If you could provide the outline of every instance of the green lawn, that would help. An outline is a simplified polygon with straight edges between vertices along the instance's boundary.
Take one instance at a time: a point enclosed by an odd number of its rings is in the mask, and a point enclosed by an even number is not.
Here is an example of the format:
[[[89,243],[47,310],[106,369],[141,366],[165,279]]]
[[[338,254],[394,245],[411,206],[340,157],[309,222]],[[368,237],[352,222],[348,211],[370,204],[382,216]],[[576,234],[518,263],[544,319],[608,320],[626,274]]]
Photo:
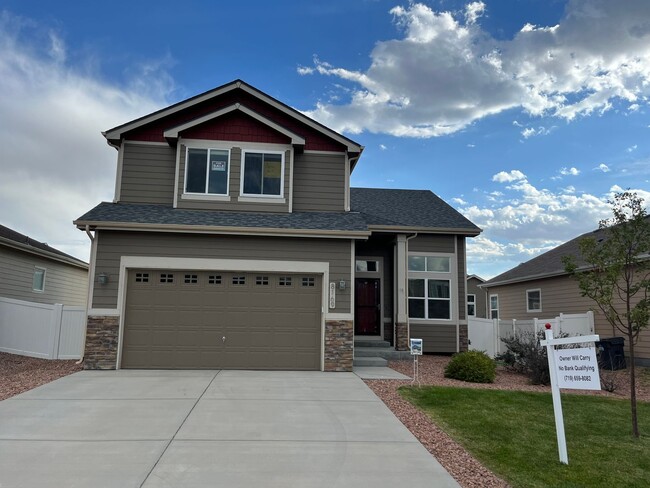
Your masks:
[[[551,394],[441,387],[401,387],[400,394],[428,414],[442,428],[491,470],[516,487],[648,487],[650,483],[650,403],[638,403],[641,439],[635,441],[631,436],[629,401],[581,395],[562,394],[569,461],[568,467],[559,463]]]

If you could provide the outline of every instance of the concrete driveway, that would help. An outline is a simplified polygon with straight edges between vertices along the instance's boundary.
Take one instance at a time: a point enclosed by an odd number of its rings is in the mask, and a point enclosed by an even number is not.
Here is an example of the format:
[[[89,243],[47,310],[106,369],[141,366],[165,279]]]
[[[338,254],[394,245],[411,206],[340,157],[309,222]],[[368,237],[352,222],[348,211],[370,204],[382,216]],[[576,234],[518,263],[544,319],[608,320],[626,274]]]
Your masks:
[[[85,487],[235,487],[393,487],[405,484],[412,488],[459,486],[366,385],[354,373],[229,371],[155,371],[125,370],[116,372],[85,371],[68,376],[0,403],[0,484],[1,488],[48,486]]]

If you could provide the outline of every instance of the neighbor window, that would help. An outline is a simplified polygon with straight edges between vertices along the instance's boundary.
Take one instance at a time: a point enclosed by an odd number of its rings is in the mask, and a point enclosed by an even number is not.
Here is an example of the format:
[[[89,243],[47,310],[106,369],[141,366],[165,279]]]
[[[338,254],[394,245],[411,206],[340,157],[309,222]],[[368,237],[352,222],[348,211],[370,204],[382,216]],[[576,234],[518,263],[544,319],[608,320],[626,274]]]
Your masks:
[[[34,269],[33,280],[33,290],[39,292],[43,292],[45,285],[45,279],[46,269],[38,267]]]
[[[467,297],[467,315],[470,317],[475,317],[476,315],[476,296],[473,294],[468,294]]]
[[[498,295],[490,295],[490,318],[493,319],[498,319],[499,317]]]
[[[541,289],[534,289],[526,291],[526,296],[527,312],[542,312],[541,297]]]
[[[243,151],[243,155],[241,193],[243,195],[278,197],[282,196],[283,186],[284,152],[253,152]]]
[[[186,158],[185,193],[213,195],[228,195],[229,158],[229,150],[211,149],[188,148]]]

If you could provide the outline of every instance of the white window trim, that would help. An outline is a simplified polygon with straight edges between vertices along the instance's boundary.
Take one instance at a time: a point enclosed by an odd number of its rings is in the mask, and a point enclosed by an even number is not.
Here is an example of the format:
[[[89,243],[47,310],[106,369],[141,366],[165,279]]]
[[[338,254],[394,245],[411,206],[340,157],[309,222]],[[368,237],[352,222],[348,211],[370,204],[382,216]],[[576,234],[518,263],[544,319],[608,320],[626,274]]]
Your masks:
[[[32,291],[36,293],[44,293],[45,289],[45,285],[46,279],[47,269],[42,267],[36,266],[35,265],[34,270],[32,284]],[[34,288],[34,278],[37,270],[39,270],[43,271],[42,289],[40,289]]]
[[[525,295],[526,304],[526,308],[527,312],[542,312],[542,295],[541,288],[537,288],[535,289],[527,289]],[[529,298],[528,296],[530,292],[539,292],[539,308],[537,309],[530,309],[529,306]]]
[[[449,318],[415,318],[408,316],[408,300],[411,298],[425,299],[425,315],[428,315],[428,311],[427,300],[429,300],[428,293],[428,284],[425,280],[425,297],[410,297],[408,294],[408,285],[406,290],[407,312],[408,321],[416,323],[433,323],[437,322],[448,323],[455,321],[455,315],[454,311],[457,306],[458,300],[458,291],[456,265],[456,255],[452,253],[442,253],[420,252],[413,251],[408,253],[406,266],[407,284],[409,279],[430,279],[448,281],[450,289],[450,295],[449,299],[450,305],[450,311]],[[439,257],[444,257],[449,258],[449,271],[413,271],[408,269],[408,257],[412,256]]]
[[[489,318],[492,319],[492,311],[496,310],[497,314],[497,318],[500,319],[499,307],[499,303],[498,294],[493,294],[489,295]],[[496,303],[497,307],[496,308],[492,308],[492,298],[495,297],[496,299]]]
[[[231,147],[220,147],[217,145],[213,145],[209,147],[202,147],[205,145],[186,145],[185,150],[184,178],[182,199],[209,200],[230,201],[230,183],[231,161]],[[188,170],[189,165],[188,163],[189,149],[200,149],[207,150],[206,179],[206,193],[188,192],[186,191]],[[226,182],[226,193],[208,193],[207,188],[209,184],[209,175],[210,171],[209,164],[209,154],[210,150],[223,151],[227,151],[228,155]]]
[[[240,196],[237,201],[250,201],[262,203],[285,203],[286,199],[284,198],[285,176],[285,151],[284,151],[250,148],[242,148],[241,151],[240,178]],[[279,154],[281,157],[281,172],[280,191],[279,195],[259,194],[252,194],[244,193],[245,158],[247,153]]]
[[[467,294],[466,305],[472,304],[474,307],[474,314],[469,314],[469,310],[466,314],[470,317],[476,317],[476,295],[474,294]],[[473,299],[470,303],[469,298],[469,297],[473,297]]]

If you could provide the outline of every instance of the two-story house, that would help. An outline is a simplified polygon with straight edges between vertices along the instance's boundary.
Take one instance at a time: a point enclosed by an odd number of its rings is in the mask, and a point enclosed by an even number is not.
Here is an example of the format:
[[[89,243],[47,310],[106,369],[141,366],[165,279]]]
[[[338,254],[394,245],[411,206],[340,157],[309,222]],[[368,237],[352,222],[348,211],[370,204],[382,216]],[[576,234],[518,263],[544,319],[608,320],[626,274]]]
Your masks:
[[[455,352],[467,347],[465,237],[478,235],[480,230],[430,191],[350,188],[350,177],[362,153],[363,147],[242,81],[235,81],[104,132],[105,139],[118,151],[114,202],[103,202],[74,222],[92,237],[85,363],[87,368],[202,368],[351,370],[355,336],[387,341],[401,351],[408,348],[408,337],[424,338],[424,352]]]

